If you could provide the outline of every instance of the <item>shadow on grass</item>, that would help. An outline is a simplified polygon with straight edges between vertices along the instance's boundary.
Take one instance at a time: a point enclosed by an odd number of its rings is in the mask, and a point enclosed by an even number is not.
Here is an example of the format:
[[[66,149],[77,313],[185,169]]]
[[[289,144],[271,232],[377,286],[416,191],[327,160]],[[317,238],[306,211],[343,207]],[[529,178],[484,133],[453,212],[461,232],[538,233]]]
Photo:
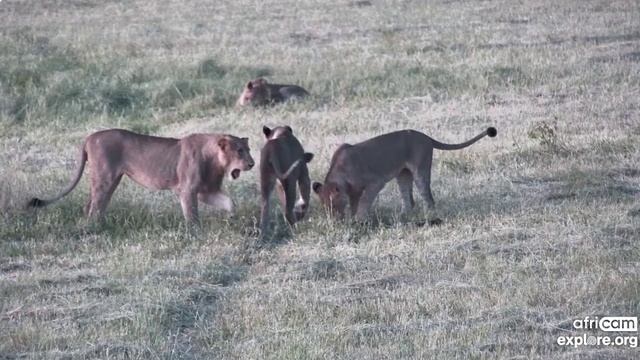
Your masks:
[[[176,200],[174,206],[164,206],[158,210],[134,201],[117,200],[108,205],[104,221],[100,222],[84,217],[82,201],[85,195],[79,195],[42,209],[33,209],[0,217],[0,251],[8,256],[26,256],[36,251],[46,251],[53,256],[76,251],[81,247],[87,245],[87,241],[95,242],[99,248],[105,246],[111,247],[132,242],[136,239],[143,242],[150,237],[164,238],[166,234],[171,233],[170,239],[179,239],[204,241],[209,235],[209,230],[226,233],[225,237],[244,237],[248,229],[254,229],[253,224],[247,224],[252,220],[241,215],[229,219],[223,214],[201,211],[201,226],[186,225],[179,205]],[[171,241],[169,252],[177,248],[187,246],[194,241]]]
[[[360,224],[351,220],[335,221],[334,226],[338,228],[335,232],[337,238],[351,242],[357,243],[382,229],[398,227],[413,227],[417,228],[440,225],[439,221],[432,221],[441,218],[445,224],[455,219],[473,218],[478,221],[526,211],[532,211],[569,202],[577,205],[606,204],[632,203],[640,192],[640,188],[632,182],[640,175],[640,169],[625,168],[602,170],[584,170],[576,169],[560,171],[547,175],[543,178],[534,178],[514,179],[515,190],[509,187],[502,187],[460,195],[439,195],[436,188],[434,194],[436,204],[435,217],[424,211],[424,204],[421,199],[416,198],[417,205],[409,219],[400,216],[399,209],[379,202],[373,208],[366,223]],[[322,232],[332,237],[332,227],[327,227]],[[627,177],[633,178],[630,182]]]
[[[451,196],[439,197],[435,194],[436,204],[444,218],[458,218],[473,217],[480,220],[496,216],[506,215],[522,211],[533,211],[551,206],[568,205],[593,207],[594,205],[615,204],[632,204],[640,190],[636,184],[620,177],[620,172],[636,174],[625,167],[619,171],[605,170],[588,170],[578,169],[562,170],[539,178],[531,177],[512,180],[516,188],[470,194],[462,196]]]
[[[294,230],[285,219],[281,212],[277,209],[274,214],[274,209],[272,209],[272,214],[270,218],[270,223],[265,234],[259,234],[256,245],[259,248],[272,248],[278,245],[284,244],[290,241],[294,238]]]
[[[423,227],[436,226],[442,223],[438,219],[432,219],[426,220],[418,214],[406,218],[402,217],[397,209],[383,205],[376,204],[371,210],[367,219],[365,222],[358,222],[351,218],[339,219],[331,217],[325,213],[313,215],[309,224],[305,224],[305,230],[320,235],[320,240],[330,246],[342,243],[347,243],[358,244],[364,242],[370,237],[377,235],[382,230],[400,227],[409,227],[417,229]],[[432,224],[431,220],[436,220]]]

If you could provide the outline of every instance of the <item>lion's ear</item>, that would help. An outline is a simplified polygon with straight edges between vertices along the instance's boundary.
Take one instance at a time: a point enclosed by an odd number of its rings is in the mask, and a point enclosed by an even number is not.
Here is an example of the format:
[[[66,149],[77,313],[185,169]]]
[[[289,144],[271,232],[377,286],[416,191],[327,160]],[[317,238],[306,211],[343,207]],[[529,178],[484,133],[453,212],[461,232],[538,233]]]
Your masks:
[[[225,137],[224,137],[218,140],[218,145],[224,152],[229,145],[229,140]]]
[[[322,183],[316,182],[314,182],[312,186],[314,192],[318,194],[320,194],[321,191],[323,186]]]
[[[314,155],[313,153],[304,153],[303,158],[306,163],[308,163],[313,159]]]
[[[264,127],[263,125],[263,132],[266,138],[269,138],[270,134],[271,136],[272,130],[270,128],[265,125]]]
[[[246,86],[246,89],[251,90],[252,90],[253,86],[253,85],[252,81],[249,81]]]
[[[286,127],[285,125],[285,127],[292,135],[293,131],[291,127],[287,125]]]

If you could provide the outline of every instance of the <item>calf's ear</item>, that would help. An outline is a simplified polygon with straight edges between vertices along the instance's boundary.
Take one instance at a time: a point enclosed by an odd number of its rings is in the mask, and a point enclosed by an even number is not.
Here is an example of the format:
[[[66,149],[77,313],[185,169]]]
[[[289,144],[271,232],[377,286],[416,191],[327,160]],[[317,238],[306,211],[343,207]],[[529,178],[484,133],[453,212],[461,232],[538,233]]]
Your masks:
[[[246,89],[251,90],[253,89],[253,83],[250,81],[249,81],[246,86]]]
[[[287,125],[284,127],[291,133],[293,133],[293,131],[291,127]]]

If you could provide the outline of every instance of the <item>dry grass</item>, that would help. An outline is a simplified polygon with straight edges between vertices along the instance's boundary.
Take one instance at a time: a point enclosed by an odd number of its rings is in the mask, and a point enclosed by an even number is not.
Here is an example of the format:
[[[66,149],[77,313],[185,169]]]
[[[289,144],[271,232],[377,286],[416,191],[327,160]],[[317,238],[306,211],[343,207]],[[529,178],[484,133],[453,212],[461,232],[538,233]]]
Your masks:
[[[0,226],[0,358],[220,358],[265,359],[338,358],[349,359],[410,358],[636,358],[638,349],[626,347],[560,347],[555,338],[571,332],[570,321],[585,316],[619,315],[634,316],[640,314],[640,140],[640,6],[634,1],[341,1],[177,1],[119,0],[29,1],[0,1]],[[362,227],[329,221],[314,201],[311,217],[290,234],[280,218],[273,241],[261,247],[255,244],[258,213],[257,172],[248,173],[226,186],[238,205],[237,217],[227,220],[207,211],[201,232],[194,234],[184,230],[177,200],[169,193],[154,193],[125,181],[115,194],[105,226],[97,227],[81,219],[81,208],[87,196],[87,180],[63,202],[35,214],[21,210],[27,197],[54,193],[64,185],[75,162],[76,145],[90,131],[117,126],[171,137],[199,131],[226,131],[249,137],[255,155],[259,151],[262,125],[290,124],[307,149],[317,154],[310,167],[314,180],[323,180],[332,153],[342,142],[356,142],[394,129],[414,128],[449,142],[461,141],[494,124],[500,134],[459,152],[436,152],[433,173],[437,215],[445,221],[441,227],[406,225],[396,221],[401,201],[394,183],[385,189],[375,205],[376,226]],[[230,107],[246,79],[263,75],[275,81],[300,83],[315,95],[310,101],[267,109],[237,111]]]

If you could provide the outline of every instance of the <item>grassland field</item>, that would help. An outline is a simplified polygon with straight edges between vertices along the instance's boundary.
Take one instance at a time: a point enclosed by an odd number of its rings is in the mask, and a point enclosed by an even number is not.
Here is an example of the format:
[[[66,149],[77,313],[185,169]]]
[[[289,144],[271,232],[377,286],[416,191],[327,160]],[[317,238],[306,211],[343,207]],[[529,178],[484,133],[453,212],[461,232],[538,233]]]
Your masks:
[[[217,1],[190,0],[0,0],[0,359],[638,359],[638,349],[630,346],[559,346],[558,336],[607,335],[597,330],[575,330],[572,321],[590,316],[640,316],[640,2],[633,0],[596,1],[311,0]],[[115,126],[153,135],[178,137],[195,132],[225,132],[248,137],[255,159],[263,142],[262,125],[290,125],[307,150],[316,154],[310,165],[312,180],[322,181],[335,148],[398,129],[417,129],[445,142],[460,142],[493,125],[499,134],[458,152],[435,151],[432,187],[441,226],[422,226],[398,221],[401,200],[394,181],[377,198],[369,227],[332,221],[313,198],[310,216],[291,232],[280,215],[274,217],[274,237],[261,244],[256,242],[259,212],[258,172],[253,170],[224,185],[238,207],[232,218],[201,208],[202,226],[196,234],[185,229],[178,201],[171,192],[153,192],[125,180],[116,191],[103,225],[84,220],[81,210],[88,197],[87,176],[65,200],[40,211],[24,210],[28,198],[55,194],[66,185],[76,165],[77,147],[88,133]],[[314,95],[305,101],[266,108],[234,109],[233,104],[246,81],[261,75],[274,82],[300,84]]]

